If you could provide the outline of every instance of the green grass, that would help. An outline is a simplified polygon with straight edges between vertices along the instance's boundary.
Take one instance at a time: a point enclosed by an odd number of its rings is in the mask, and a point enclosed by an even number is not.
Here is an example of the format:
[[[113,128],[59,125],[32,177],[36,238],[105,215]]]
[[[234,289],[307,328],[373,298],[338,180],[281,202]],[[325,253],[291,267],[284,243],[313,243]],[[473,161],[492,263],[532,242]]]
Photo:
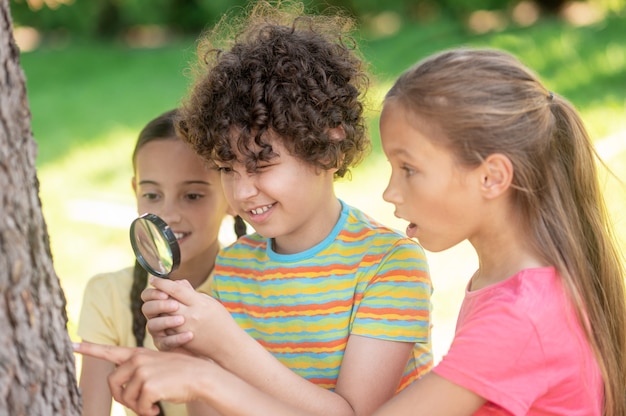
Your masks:
[[[78,44],[60,48],[50,48],[23,54],[21,60],[27,76],[28,94],[33,115],[33,131],[40,148],[38,163],[43,166],[53,163],[75,149],[98,143],[101,138],[120,128],[131,128],[135,130],[157,113],[175,106],[188,87],[188,82],[183,73],[194,52],[194,41],[188,40],[157,49],[132,49],[117,43],[108,44],[100,43]]]
[[[184,73],[193,54],[195,40],[181,39],[158,49],[131,49],[119,43],[72,43],[62,46],[49,46],[22,55],[21,59],[26,75],[34,136],[40,148],[37,161],[43,208],[50,235],[55,267],[68,298],[68,310],[73,329],[78,316],[84,284],[94,273],[125,267],[132,261],[127,228],[134,214],[134,201],[130,186],[130,154],[139,129],[152,117],[177,105],[190,83]],[[588,27],[574,27],[557,20],[542,20],[530,27],[510,27],[498,33],[478,35],[468,33],[457,22],[443,21],[427,24],[404,24],[396,35],[363,42],[363,52],[372,65],[375,78],[369,96],[371,106],[370,123],[374,152],[364,164],[355,170],[352,183],[338,183],[338,194],[393,226],[403,226],[392,216],[392,208],[378,197],[386,185],[388,168],[381,154],[377,129],[377,112],[381,97],[398,74],[418,60],[443,49],[464,45],[496,47],[510,51],[539,73],[549,88],[571,100],[581,112],[592,135],[599,140],[614,135],[623,134],[605,160],[622,181],[626,176],[626,44],[626,25],[623,19],[613,18]],[[607,180],[607,194],[619,237],[626,242],[626,186],[610,176]],[[435,275],[440,269],[442,274],[458,272],[436,266],[439,262],[451,264],[433,256],[433,277],[443,288],[448,277]],[[444,314],[447,305],[439,302]]]

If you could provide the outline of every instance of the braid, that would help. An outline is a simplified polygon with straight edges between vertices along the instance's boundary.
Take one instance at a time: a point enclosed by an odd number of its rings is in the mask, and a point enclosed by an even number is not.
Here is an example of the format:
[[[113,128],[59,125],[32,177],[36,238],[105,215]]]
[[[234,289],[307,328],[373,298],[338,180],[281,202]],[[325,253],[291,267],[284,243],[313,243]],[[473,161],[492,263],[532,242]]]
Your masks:
[[[142,268],[138,262],[135,263],[133,274],[133,284],[130,293],[130,306],[133,319],[132,326],[133,333],[135,337],[137,347],[142,347],[144,343],[146,327],[147,321],[141,310],[143,303],[141,296],[142,291],[146,288],[147,282],[147,272]]]
[[[237,238],[241,237],[247,233],[247,228],[246,224],[242,218],[238,215],[234,217],[234,228]]]
[[[148,273],[142,268],[138,262],[135,262],[133,273],[133,284],[131,288],[130,296],[132,317],[133,317],[132,328],[136,341],[137,347],[142,347],[144,343],[147,319],[143,314],[141,309],[144,302],[141,298],[142,291],[146,288],[147,282],[147,277]],[[159,409],[159,412],[157,416],[165,416],[165,414],[160,403],[156,403]]]

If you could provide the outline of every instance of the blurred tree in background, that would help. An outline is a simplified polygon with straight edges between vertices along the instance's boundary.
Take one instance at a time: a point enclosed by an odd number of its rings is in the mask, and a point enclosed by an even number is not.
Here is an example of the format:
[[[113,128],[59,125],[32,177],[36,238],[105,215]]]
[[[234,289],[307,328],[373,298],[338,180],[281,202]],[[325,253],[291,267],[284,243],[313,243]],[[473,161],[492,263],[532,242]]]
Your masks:
[[[225,10],[235,7],[244,6],[251,1],[241,0],[10,0],[12,13],[15,25],[32,27],[43,33],[64,36],[82,36],[108,38],[126,35],[146,27],[159,27],[173,34],[198,34],[203,28],[216,22]],[[358,19],[363,20],[382,13],[394,12],[410,21],[430,20],[443,16],[466,20],[476,11],[510,11],[521,5],[530,4],[542,13],[556,15],[570,4],[589,4],[603,13],[625,14],[626,0],[587,0],[581,1],[559,0],[389,0],[382,2],[378,0],[310,0],[306,3],[312,8],[320,10],[329,7],[339,7],[350,12]]]

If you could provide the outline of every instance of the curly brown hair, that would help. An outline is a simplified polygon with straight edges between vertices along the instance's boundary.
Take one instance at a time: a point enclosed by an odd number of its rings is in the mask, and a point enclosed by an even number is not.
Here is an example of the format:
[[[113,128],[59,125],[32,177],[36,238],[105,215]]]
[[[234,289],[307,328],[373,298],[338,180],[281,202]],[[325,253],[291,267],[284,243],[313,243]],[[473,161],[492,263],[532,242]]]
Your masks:
[[[249,173],[256,171],[258,161],[269,161],[275,155],[269,142],[269,136],[278,137],[293,156],[322,169],[337,169],[335,177],[342,177],[365,156],[370,147],[365,126],[362,100],[369,81],[365,71],[365,64],[358,54],[356,43],[349,34],[353,21],[337,12],[332,15],[304,15],[302,4],[282,2],[275,7],[266,2],[257,2],[243,19],[239,20],[226,16],[200,40],[198,51],[199,61],[197,80],[181,110],[177,125],[180,134],[208,161],[235,162],[239,154]],[[344,131],[339,138],[328,133],[336,127]]]

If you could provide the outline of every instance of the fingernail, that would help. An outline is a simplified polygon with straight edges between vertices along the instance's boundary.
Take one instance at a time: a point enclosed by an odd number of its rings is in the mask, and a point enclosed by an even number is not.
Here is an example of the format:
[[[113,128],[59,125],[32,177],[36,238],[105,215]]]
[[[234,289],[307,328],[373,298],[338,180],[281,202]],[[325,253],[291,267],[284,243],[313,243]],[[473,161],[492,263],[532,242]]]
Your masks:
[[[74,351],[78,351],[80,349],[80,345],[82,344],[74,342],[72,343],[72,347]]]

